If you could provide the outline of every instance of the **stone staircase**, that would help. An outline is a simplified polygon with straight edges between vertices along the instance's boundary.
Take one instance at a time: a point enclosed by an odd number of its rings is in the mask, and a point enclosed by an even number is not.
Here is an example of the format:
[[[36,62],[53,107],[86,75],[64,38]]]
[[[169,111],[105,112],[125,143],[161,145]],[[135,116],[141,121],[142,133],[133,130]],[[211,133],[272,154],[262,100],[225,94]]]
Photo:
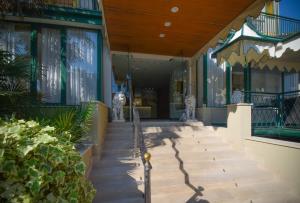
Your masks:
[[[185,124],[177,122],[143,122],[143,129],[146,139],[146,144],[152,156],[151,163],[153,168],[151,174],[152,203],[181,203],[185,202],[190,203],[211,203],[215,202],[226,203],[241,202],[255,203],[259,202],[264,203],[281,203],[288,202],[295,203],[300,202],[300,198],[283,182],[278,179],[275,174],[267,170],[255,160],[252,159],[242,152],[235,150],[219,136],[215,133],[213,128],[204,126],[199,122]],[[108,130],[103,153],[101,160],[95,160],[93,169],[90,177],[98,192],[94,202],[103,202],[134,203],[143,202],[143,166],[139,158],[134,160],[131,156],[132,144],[132,130],[130,124],[125,123],[123,124],[110,124]]]

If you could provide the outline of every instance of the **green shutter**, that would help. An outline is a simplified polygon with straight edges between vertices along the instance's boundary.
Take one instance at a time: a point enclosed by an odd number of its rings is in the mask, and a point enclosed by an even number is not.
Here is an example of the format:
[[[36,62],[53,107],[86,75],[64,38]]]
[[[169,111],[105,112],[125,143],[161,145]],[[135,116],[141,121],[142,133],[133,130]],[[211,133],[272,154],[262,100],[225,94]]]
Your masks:
[[[251,90],[251,70],[250,63],[246,64],[245,63],[244,70],[244,88],[245,92],[244,96],[244,100],[246,103],[250,103],[251,101],[251,92],[250,94]]]
[[[227,61],[226,64],[226,104],[230,104],[231,102],[231,73],[232,75],[231,70],[231,66]]]

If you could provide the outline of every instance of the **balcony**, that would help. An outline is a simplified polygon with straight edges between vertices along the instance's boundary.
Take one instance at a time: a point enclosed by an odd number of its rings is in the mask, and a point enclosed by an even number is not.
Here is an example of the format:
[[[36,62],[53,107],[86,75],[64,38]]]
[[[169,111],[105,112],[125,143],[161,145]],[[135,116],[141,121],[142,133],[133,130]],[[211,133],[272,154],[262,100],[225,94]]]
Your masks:
[[[281,16],[264,13],[261,13],[256,19],[252,17],[248,18],[247,20],[247,24],[259,34],[264,36],[277,38],[284,39],[292,36],[300,32],[300,20]]]
[[[53,5],[63,7],[73,8],[80,9],[94,10],[98,10],[98,4],[96,0],[47,0],[46,3],[47,4],[52,6]]]

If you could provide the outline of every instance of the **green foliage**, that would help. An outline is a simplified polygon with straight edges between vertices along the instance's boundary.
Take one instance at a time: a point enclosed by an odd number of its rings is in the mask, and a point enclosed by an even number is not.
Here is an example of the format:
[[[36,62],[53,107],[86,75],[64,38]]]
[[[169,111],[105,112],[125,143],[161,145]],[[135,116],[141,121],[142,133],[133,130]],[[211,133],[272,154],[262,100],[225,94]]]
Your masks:
[[[19,56],[14,55],[6,51],[4,51],[0,50],[0,95],[3,96],[8,96],[23,95],[28,93],[29,91],[28,84],[30,80],[30,59],[25,57]]]
[[[95,107],[93,103],[89,103],[85,105],[82,105],[76,109],[73,109],[62,112],[56,117],[50,121],[55,127],[59,133],[61,133],[67,131],[72,135],[71,140],[73,142],[78,142],[83,140],[81,139],[85,139],[88,132],[90,128]]]
[[[10,115],[15,112],[17,115],[22,114],[23,109],[22,106],[30,104],[34,101],[37,102],[38,95],[30,92],[31,67],[31,59],[28,57],[14,55],[6,51],[0,50],[0,106],[0,110],[1,116],[6,115]]]
[[[58,134],[54,127],[47,126],[43,127],[34,121],[14,120],[7,122],[0,120],[0,202],[26,202],[30,203],[39,202],[92,202],[95,192],[94,187],[85,179],[85,165],[81,158],[79,153],[75,151],[74,146],[70,141],[71,135],[67,132],[61,132],[65,135]]]

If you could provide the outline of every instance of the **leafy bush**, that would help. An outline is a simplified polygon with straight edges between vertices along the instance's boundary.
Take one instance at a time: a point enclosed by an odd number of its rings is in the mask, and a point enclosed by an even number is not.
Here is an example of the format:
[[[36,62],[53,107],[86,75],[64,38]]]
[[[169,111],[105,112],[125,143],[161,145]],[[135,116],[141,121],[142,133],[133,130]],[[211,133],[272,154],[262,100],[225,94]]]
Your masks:
[[[3,117],[3,115],[10,115],[14,113],[18,115],[22,112],[22,106],[40,102],[41,96],[43,96],[37,93],[30,92],[31,67],[31,58],[29,57],[19,56],[6,51],[0,50],[0,113]]]
[[[71,135],[63,131],[60,136],[54,128],[49,126],[43,127],[34,121],[14,120],[7,122],[0,120],[0,202],[75,202],[92,202],[95,192],[94,187],[85,179],[85,165],[78,152],[75,151],[74,146],[70,141]]]
[[[71,139],[72,142],[77,143],[82,140],[86,138],[86,134],[87,135],[91,125],[93,114],[94,116],[94,108],[95,108],[94,104],[90,103],[86,104],[88,105],[82,105],[78,108],[76,109],[70,110],[60,113],[57,117],[50,121],[55,126],[59,133],[65,132],[66,131],[70,132],[72,136]]]

